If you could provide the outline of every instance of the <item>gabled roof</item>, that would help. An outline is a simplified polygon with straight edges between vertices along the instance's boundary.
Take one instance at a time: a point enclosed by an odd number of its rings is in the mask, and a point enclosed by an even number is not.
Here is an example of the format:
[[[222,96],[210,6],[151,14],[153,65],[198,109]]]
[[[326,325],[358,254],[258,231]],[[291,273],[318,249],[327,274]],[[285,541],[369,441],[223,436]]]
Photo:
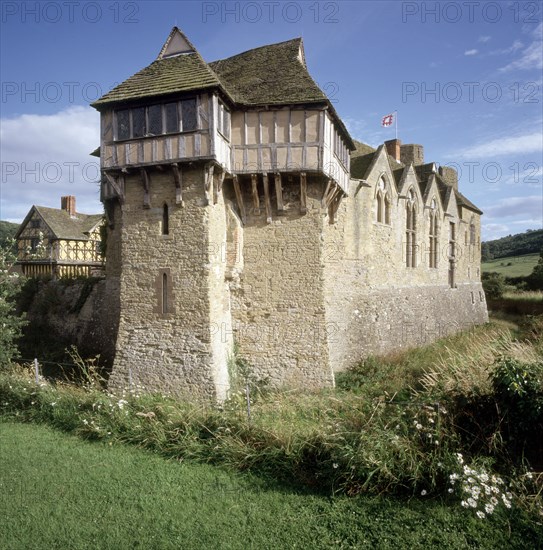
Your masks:
[[[456,191],[456,196],[458,204],[481,215],[484,213],[478,208],[461,193],[458,191]]]
[[[34,205],[29,212],[21,224],[15,238],[18,238],[25,227],[36,211],[48,227],[49,227],[55,238],[67,240],[88,240],[89,234],[96,226],[100,224],[103,218],[102,214],[96,214],[90,215],[78,213],[72,218],[67,211],[64,210]]]
[[[479,209],[461,193],[447,184],[435,169],[435,163],[431,162],[421,165],[413,165],[421,197],[425,197],[431,186],[432,179],[435,178],[436,184],[441,202],[444,206],[449,202],[452,193],[456,199],[457,204],[482,215],[482,211]],[[351,177],[359,179],[366,179],[374,163],[385,148],[382,144],[377,150],[366,144],[354,140],[355,149],[351,154]],[[387,154],[387,156],[397,189],[400,191],[404,180],[409,170],[409,166],[397,161]]]
[[[236,102],[245,105],[268,105],[291,104],[318,102],[327,102],[328,98],[320,89],[314,81],[307,70],[304,60],[302,38],[297,38],[283,42],[259,47],[228,58],[208,64],[216,73],[225,87],[229,90]]]
[[[97,108],[107,104],[135,100],[155,96],[162,96],[175,93],[192,91],[220,86],[219,80],[215,74],[204,61],[198,52],[194,52],[155,60],[154,62],[117,86],[90,105]]]
[[[246,106],[289,105],[318,103],[326,105],[345,138],[349,149],[355,149],[352,139],[327,96],[313,80],[306,67],[302,39],[298,38],[249,50],[226,59],[206,63],[182,32],[174,27],[155,61],[111,90],[91,105],[98,109],[106,105],[205,89],[218,88],[235,104]]]

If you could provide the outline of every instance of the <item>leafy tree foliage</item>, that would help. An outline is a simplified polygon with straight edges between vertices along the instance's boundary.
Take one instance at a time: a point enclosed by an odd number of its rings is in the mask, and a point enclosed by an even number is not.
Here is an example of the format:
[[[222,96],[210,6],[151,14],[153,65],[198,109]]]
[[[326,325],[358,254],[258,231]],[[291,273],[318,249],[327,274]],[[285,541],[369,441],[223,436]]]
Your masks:
[[[481,247],[482,261],[487,261],[496,258],[511,256],[515,256],[538,253],[543,245],[543,229],[539,230],[528,230],[523,233],[508,236],[503,238],[482,243]]]
[[[14,298],[21,284],[21,277],[11,269],[15,261],[15,257],[13,253],[13,242],[8,241],[5,245],[0,247],[0,366],[5,366],[12,360],[17,351],[16,343],[21,334],[21,330],[26,321],[23,318],[16,315],[15,310]]]
[[[491,273],[483,273],[482,279],[482,283],[485,294],[487,298],[492,300],[499,299],[502,297],[505,290],[505,279],[503,275],[493,272]]]
[[[542,247],[539,260],[532,272],[527,278],[527,283],[529,287],[534,290],[543,290],[543,247]]]

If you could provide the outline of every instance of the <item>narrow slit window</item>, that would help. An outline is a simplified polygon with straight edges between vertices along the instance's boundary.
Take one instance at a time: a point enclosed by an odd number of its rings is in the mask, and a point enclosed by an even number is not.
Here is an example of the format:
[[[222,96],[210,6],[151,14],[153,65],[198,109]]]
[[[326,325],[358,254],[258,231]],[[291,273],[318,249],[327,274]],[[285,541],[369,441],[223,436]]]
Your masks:
[[[168,277],[166,273],[163,273],[162,278],[162,313],[163,315],[168,313]]]
[[[168,235],[169,233],[169,209],[167,204],[164,204],[163,209],[162,230],[162,234],[164,235]]]

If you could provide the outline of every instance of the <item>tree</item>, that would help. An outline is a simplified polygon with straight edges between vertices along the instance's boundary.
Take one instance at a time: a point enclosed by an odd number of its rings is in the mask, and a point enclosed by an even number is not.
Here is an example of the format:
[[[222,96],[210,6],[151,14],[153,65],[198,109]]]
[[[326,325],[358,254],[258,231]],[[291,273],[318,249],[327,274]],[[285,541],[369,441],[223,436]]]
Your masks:
[[[13,243],[8,243],[0,247],[0,368],[10,363],[17,352],[16,342],[21,335],[21,330],[26,322],[24,318],[17,316],[15,309],[14,298],[20,288],[21,278],[17,273],[12,271],[12,267],[16,259],[13,253]]]
[[[534,290],[543,290],[543,247],[540,252],[540,257],[537,264],[534,267],[532,272],[527,278],[527,282],[529,287]]]
[[[499,299],[502,297],[505,290],[505,280],[503,275],[493,272],[491,273],[483,273],[482,283],[485,294],[488,299],[494,300]]]

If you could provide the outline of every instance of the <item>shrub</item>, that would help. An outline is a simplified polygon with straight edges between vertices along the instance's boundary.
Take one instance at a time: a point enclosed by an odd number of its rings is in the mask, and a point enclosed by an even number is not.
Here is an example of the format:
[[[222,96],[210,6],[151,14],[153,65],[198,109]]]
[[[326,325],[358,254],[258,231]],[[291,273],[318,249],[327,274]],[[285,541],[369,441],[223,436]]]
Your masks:
[[[9,244],[0,248],[0,367],[5,366],[10,363],[17,352],[16,342],[21,335],[21,330],[25,323],[24,319],[16,314],[16,312],[14,300],[21,283],[21,279],[18,274],[12,271],[12,267],[15,262],[15,257],[12,251],[11,245]]]
[[[493,299],[491,300],[499,299],[502,297],[505,290],[505,280],[502,274],[495,273],[488,273],[483,277],[482,282],[483,288],[487,299]]]

